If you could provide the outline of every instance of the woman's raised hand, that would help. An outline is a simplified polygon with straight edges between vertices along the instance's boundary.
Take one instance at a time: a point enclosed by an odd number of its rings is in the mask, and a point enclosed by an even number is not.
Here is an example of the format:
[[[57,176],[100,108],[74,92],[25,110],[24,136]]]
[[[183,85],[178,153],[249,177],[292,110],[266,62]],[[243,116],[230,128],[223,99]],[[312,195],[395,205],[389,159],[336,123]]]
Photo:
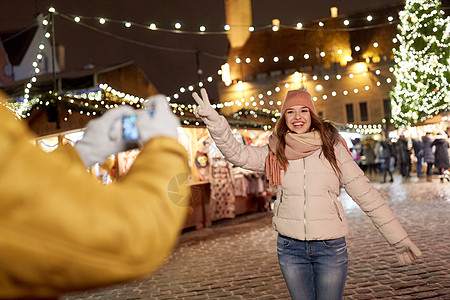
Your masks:
[[[196,116],[202,119],[204,123],[208,126],[220,121],[220,116],[212,107],[209,100],[208,95],[205,89],[203,87],[200,92],[201,92],[202,97],[200,97],[195,91],[192,95],[194,99],[197,103],[198,105],[194,112]]]

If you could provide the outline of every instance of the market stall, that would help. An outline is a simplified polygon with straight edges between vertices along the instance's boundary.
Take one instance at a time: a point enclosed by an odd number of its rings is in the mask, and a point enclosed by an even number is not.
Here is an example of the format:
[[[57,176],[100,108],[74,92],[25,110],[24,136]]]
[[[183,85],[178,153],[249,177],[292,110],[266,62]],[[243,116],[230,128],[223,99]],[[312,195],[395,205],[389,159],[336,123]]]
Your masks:
[[[246,170],[234,166],[225,159],[215,145],[205,127],[194,126],[196,127],[179,127],[179,141],[186,149],[188,156],[191,173],[187,183],[190,187],[192,196],[185,225],[185,228],[210,226],[214,221],[226,218],[233,218],[238,215],[266,209],[271,198],[272,192],[269,187],[264,173]],[[94,165],[90,170],[91,174],[102,184],[112,184],[119,178],[127,173],[139,153],[139,149],[132,149],[111,157],[104,163]],[[80,130],[51,136],[41,137],[35,140],[36,145],[45,151],[49,152],[54,150],[60,145],[67,143],[73,144],[82,137],[83,132]],[[270,131],[243,129],[233,129],[233,133],[239,142],[246,145],[259,146],[266,144]]]
[[[225,159],[212,140],[206,128],[202,127],[183,127],[180,132],[179,142],[187,149],[191,168],[191,189],[197,204],[202,202],[202,208],[195,206],[191,214],[200,215],[195,209],[203,211],[203,226],[209,226],[214,221],[226,218],[233,218],[238,215],[263,209],[269,205],[265,203],[270,201],[271,193],[263,173],[246,170],[234,166]],[[270,131],[243,129],[233,129],[233,133],[239,142],[246,145],[259,146],[266,144]],[[200,222],[195,222],[197,228]]]

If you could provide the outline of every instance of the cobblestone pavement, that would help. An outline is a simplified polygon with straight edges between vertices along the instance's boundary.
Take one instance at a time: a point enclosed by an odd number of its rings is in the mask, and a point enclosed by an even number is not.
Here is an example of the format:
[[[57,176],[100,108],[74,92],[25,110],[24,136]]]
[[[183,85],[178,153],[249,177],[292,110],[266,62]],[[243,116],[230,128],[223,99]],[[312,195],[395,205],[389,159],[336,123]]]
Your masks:
[[[59,298],[63,300],[86,299],[217,299],[290,299],[289,295],[277,262],[276,251],[276,234],[271,227],[271,213],[255,213],[238,217],[234,219],[215,222],[212,227],[183,233],[175,250],[164,266],[155,273],[145,278],[125,284],[78,294],[70,294]],[[350,224],[350,234],[347,239],[349,258],[349,272],[343,299],[450,299],[450,243],[449,239],[450,221],[450,183],[440,183],[436,177],[432,183],[428,183],[422,178],[413,177],[409,179],[395,178],[394,183],[381,184],[379,178],[371,178],[374,185],[385,198],[412,239],[424,254],[417,262],[409,266],[401,266],[397,264],[395,254],[362,211],[352,201],[344,191],[341,196]]]

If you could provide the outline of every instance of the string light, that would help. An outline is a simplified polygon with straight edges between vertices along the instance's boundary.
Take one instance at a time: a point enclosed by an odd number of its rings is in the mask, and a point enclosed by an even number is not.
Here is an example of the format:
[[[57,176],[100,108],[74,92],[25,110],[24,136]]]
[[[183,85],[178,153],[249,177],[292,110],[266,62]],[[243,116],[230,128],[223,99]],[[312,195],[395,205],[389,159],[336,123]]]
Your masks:
[[[307,83],[309,76],[310,80],[315,81],[319,80],[319,75],[302,75],[297,72],[292,74],[294,79],[293,82],[280,82],[273,90],[268,90],[262,91],[257,94],[246,97],[242,97],[239,99],[234,99],[224,100],[222,104],[217,104],[214,108],[250,106],[250,105],[256,109],[265,109],[272,113],[280,113],[278,108],[281,104],[281,101],[277,100],[275,107],[275,101],[269,100],[263,104],[260,102],[264,97],[264,95],[271,96],[275,93],[279,93],[282,88],[289,89],[290,84],[297,83],[301,82],[295,79],[298,77],[302,79],[304,83]],[[362,85],[360,89],[356,87],[352,89],[353,93],[357,93],[370,90],[370,87],[367,85]],[[334,90],[329,94],[324,94],[320,96],[323,101],[327,100],[330,96],[335,97],[337,96],[337,92]],[[365,71],[358,73],[351,73],[352,78],[357,78],[357,75],[364,78],[368,76],[364,76]],[[263,106],[267,102],[271,108],[258,108],[258,104]],[[349,93],[346,89],[340,92],[340,93],[345,96],[349,95]],[[241,90],[243,89],[244,83],[241,81],[237,83],[237,87],[241,86]],[[175,103],[171,103],[171,105],[179,109],[181,107]],[[330,76],[326,74],[320,77],[324,79],[324,80]],[[258,103],[254,101],[256,97],[257,98],[261,99]],[[319,98],[315,96],[315,101],[319,101]],[[337,77],[341,78],[342,77],[339,73]],[[378,70],[378,76],[382,73]],[[179,97],[171,97],[176,99]],[[323,86],[320,91],[320,93],[323,89]],[[376,85],[380,86],[381,84]]]
[[[129,101],[128,104],[134,104],[137,102],[141,102],[144,100],[115,90],[105,84],[101,84],[100,88],[113,95],[119,98],[124,97]],[[246,99],[242,99],[242,103],[234,101],[225,101],[224,105],[227,106],[244,105]],[[285,82],[287,83],[282,83],[278,86],[275,87],[275,91],[278,92],[281,90],[281,87],[289,88],[290,84],[289,82]],[[312,80],[318,80],[318,75],[312,75]],[[177,103],[172,103],[171,106],[180,109]],[[328,80],[330,75],[323,75],[324,80]],[[273,113],[278,113],[278,109],[273,110],[267,110]],[[212,76],[208,77],[208,82],[213,82]],[[325,100],[329,97],[326,95],[322,95],[322,99]],[[270,91],[266,91],[265,93],[270,96],[273,93]],[[179,95],[174,93],[173,98],[178,99]],[[188,89],[192,91],[195,88],[191,85]],[[182,93],[185,91],[185,88],[179,88]],[[337,74],[336,78],[341,78],[341,74]],[[257,96],[261,99],[263,96],[261,93]],[[264,101],[260,100],[260,105],[264,105]],[[281,105],[281,101],[277,101],[277,106]],[[108,109],[113,106],[106,105],[105,108]],[[306,75],[302,75],[302,79],[306,79]],[[332,96],[335,96],[336,92],[332,91]],[[268,103],[272,106],[274,103],[273,101]],[[200,82],[197,86],[203,86]],[[380,74],[379,70],[377,70],[376,73]],[[352,79],[355,74],[351,74]],[[257,105],[254,101],[253,106]],[[220,103],[217,108],[221,107]],[[344,93],[348,93],[345,90]],[[252,95],[250,98],[254,98]],[[170,97],[167,98],[170,100]],[[368,90],[367,88],[364,90]],[[125,104],[126,102],[122,103]],[[247,104],[248,107],[248,101]]]
[[[289,86],[289,82],[285,82],[287,83],[283,83],[279,86],[275,87],[279,90],[281,86],[282,87],[288,88]],[[158,29],[157,28],[154,22],[148,26],[145,26],[150,29],[154,30]],[[270,59],[274,61],[275,62],[277,62],[284,58],[277,56],[274,57]],[[254,61],[260,61],[258,62],[263,63],[266,61],[264,57],[259,57],[259,59],[255,59]],[[132,22],[124,22],[125,26],[130,27],[135,24]],[[77,21],[75,20],[81,21],[81,19],[85,19],[85,17],[74,17],[73,19],[76,23]],[[296,59],[293,55],[291,55],[287,57],[289,61],[292,61]],[[310,55],[306,53],[302,55],[304,59],[309,59]],[[296,28],[298,29],[303,27],[301,23],[300,22],[296,24]],[[225,32],[231,28],[230,25],[225,25],[224,28]],[[253,60],[250,58],[246,58],[244,62],[249,63]],[[190,91],[194,89],[194,85],[190,85],[188,88]],[[213,80],[211,75],[209,78],[208,76],[208,82],[212,82]],[[322,98],[324,100],[328,99],[327,95],[323,95]],[[323,51],[319,54],[324,56],[327,54]],[[178,98],[179,96],[178,94],[174,94],[173,98]],[[203,26],[205,30],[200,29],[201,33],[202,32],[206,31],[206,27]],[[245,105],[245,102],[241,101],[239,105]],[[199,81],[198,86],[202,86],[204,84],[200,82]],[[268,102],[270,106],[274,104],[273,100],[272,102]],[[102,18],[104,21],[103,25],[106,21],[106,20],[111,21],[108,19]],[[324,77],[325,80],[329,80],[329,74],[328,77]],[[341,75],[339,75],[335,77],[339,80]],[[334,91],[331,93],[333,97],[336,92]],[[235,101],[233,101],[233,105],[237,105]],[[280,105],[280,101],[277,101],[277,104]],[[350,23],[347,19],[347,25]],[[177,105],[173,103],[170,105],[174,105],[176,106]],[[379,80],[377,83],[378,87],[379,85]],[[367,86],[363,89],[367,90],[369,90],[365,88],[369,86]],[[228,100],[228,106],[229,104],[230,100],[229,102]],[[254,31],[254,27],[252,27],[253,29]],[[34,100],[34,97],[33,99],[30,100]],[[126,25],[129,24],[129,26]],[[201,28],[203,27],[198,27]],[[121,95],[116,95],[119,96]],[[176,95],[177,97],[174,96]]]
[[[188,34],[204,34],[208,33],[213,34],[227,34],[233,25],[231,24],[227,24],[221,25],[222,30],[208,31],[205,25],[192,26],[189,24],[183,27],[181,22],[175,23],[172,28],[168,27],[158,26],[154,23],[146,25],[131,21],[119,20],[103,17],[76,16],[72,14],[67,14],[60,11],[56,11],[53,7],[48,10],[57,15],[64,15],[70,17],[70,19],[77,23],[81,22],[81,20],[85,20],[92,19],[96,20],[103,25],[107,22],[124,24],[127,27],[138,27],[175,33]],[[302,22],[298,22],[295,24],[289,25],[287,24],[282,26],[285,28],[290,28],[298,30],[318,30],[313,26],[316,24],[320,27],[324,27],[325,25],[324,21],[318,21],[316,22],[310,22],[308,27],[305,27]],[[256,27],[251,25],[248,29],[251,32],[262,30],[264,30],[269,26],[265,25]],[[280,28],[280,24],[272,22],[271,27],[273,31],[278,31]],[[394,18],[391,16],[387,17],[388,23],[382,23],[378,25],[380,26],[388,25],[394,21]],[[347,27],[351,24],[349,19],[344,19],[343,24]],[[350,30],[350,28],[334,28],[335,31],[343,31]],[[371,15],[369,15],[364,19],[370,22],[375,18]],[[192,30],[180,30],[185,27],[188,28],[198,28],[198,31]],[[356,24],[360,18],[356,18],[351,20]],[[361,30],[368,27],[364,25],[360,27]],[[351,28],[352,31],[360,28]]]

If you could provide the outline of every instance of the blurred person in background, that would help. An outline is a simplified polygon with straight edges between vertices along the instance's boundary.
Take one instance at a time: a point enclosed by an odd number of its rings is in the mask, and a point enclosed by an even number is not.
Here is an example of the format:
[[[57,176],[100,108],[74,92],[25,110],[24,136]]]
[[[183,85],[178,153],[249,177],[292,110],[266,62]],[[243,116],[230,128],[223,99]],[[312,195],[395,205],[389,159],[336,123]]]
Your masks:
[[[402,176],[403,177],[410,177],[411,161],[411,153],[408,145],[408,141],[406,137],[404,135],[400,135],[400,136],[397,142],[397,156],[399,164],[399,169]]]
[[[432,180],[434,161],[435,163],[435,156],[434,151],[432,148],[432,144],[434,139],[432,136],[431,132],[426,132],[425,136],[422,137],[423,148],[424,152],[424,161],[427,165],[426,175],[427,177],[427,182],[431,182]]]
[[[375,175],[377,172],[375,161],[376,158],[374,148],[375,141],[373,140],[368,140],[364,143],[363,148],[363,154],[365,158],[366,171],[368,175]]]
[[[386,183],[387,178],[386,178],[388,173],[390,177],[390,182],[393,182],[393,174],[395,166],[395,158],[392,154],[392,150],[394,146],[392,145],[390,141],[381,141],[381,144],[380,142],[382,148],[380,156],[381,168],[383,178],[382,179],[381,183]]]
[[[422,177],[422,164],[423,154],[424,156],[423,144],[421,140],[416,138],[413,138],[412,141],[412,145],[414,153],[415,158],[416,156],[417,165],[416,167],[417,177]]]
[[[449,144],[447,140],[447,135],[442,131],[437,135],[436,135],[434,140],[431,145],[435,147],[435,159],[434,164],[438,171],[439,178],[441,183],[443,183],[445,178],[445,180],[450,181],[450,177],[449,170],[450,166],[448,148],[449,150]]]
[[[169,196],[168,191],[173,180],[189,173],[186,151],[177,141],[179,121],[167,107],[165,97],[160,95],[152,99],[154,107],[153,117],[146,111],[123,107],[109,110],[102,116],[89,122],[82,139],[73,147],[67,144],[50,153],[43,152],[30,143],[35,137],[23,122],[15,120],[11,112],[0,104],[0,170],[0,298],[13,299],[55,298],[64,293],[100,287],[138,278],[154,271],[163,264],[173,248],[184,223],[190,189],[181,186],[175,198]],[[103,185],[95,181],[85,168],[102,161],[110,155],[127,149],[121,137],[121,118],[136,113],[139,139],[143,146],[142,150],[128,173],[119,181],[110,186]],[[1,100],[5,101],[6,96],[2,93]]]

